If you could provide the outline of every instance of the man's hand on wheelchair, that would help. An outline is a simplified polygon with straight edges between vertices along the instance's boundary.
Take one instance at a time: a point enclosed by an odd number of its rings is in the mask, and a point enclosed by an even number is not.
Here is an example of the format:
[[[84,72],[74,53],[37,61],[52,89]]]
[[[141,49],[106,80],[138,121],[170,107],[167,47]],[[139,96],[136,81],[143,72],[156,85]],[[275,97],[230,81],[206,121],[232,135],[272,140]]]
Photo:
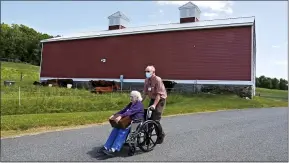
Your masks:
[[[155,110],[156,106],[152,105],[147,109],[151,110]]]

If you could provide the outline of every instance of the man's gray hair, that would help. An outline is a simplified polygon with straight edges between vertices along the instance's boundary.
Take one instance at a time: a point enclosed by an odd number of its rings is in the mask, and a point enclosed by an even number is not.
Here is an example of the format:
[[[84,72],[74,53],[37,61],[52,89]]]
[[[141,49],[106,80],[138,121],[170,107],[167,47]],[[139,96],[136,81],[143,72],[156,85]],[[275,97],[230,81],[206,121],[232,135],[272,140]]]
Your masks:
[[[146,67],[146,69],[150,69],[151,71],[155,72],[155,67],[152,65],[150,65]]]
[[[142,97],[140,92],[138,91],[131,91],[130,95],[137,98],[138,101],[142,101]]]

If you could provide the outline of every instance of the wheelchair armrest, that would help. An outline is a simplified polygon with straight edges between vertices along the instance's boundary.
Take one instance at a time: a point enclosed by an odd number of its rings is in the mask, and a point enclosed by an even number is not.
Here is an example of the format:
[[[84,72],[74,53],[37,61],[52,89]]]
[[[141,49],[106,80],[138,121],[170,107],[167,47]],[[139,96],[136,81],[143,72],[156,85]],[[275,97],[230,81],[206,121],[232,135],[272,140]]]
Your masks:
[[[144,119],[136,119],[131,121],[133,122],[131,123],[139,123],[144,121]]]

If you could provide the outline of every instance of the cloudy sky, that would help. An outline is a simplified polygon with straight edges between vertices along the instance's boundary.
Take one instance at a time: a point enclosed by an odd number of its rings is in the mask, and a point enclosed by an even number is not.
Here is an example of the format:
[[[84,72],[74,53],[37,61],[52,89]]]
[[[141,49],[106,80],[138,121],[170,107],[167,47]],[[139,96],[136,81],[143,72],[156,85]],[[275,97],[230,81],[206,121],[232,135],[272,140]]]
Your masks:
[[[128,1],[124,2],[118,1],[110,1],[106,2],[102,1],[71,2],[65,1],[59,2],[29,1],[31,2],[19,1],[6,2],[1,1],[1,21],[9,24],[13,23],[26,25],[35,29],[41,32],[53,35],[67,35],[73,33],[102,30],[106,30],[108,23],[107,17],[117,11],[125,13],[130,20],[129,26],[133,27],[147,25],[173,23],[179,21],[179,12],[178,7],[186,3],[188,1],[154,1],[140,2]],[[288,8],[288,1],[198,1],[191,1],[200,7],[202,12],[201,17],[202,20],[221,18],[251,16],[255,16],[256,20],[257,46],[257,76],[263,75],[273,77],[288,79]]]

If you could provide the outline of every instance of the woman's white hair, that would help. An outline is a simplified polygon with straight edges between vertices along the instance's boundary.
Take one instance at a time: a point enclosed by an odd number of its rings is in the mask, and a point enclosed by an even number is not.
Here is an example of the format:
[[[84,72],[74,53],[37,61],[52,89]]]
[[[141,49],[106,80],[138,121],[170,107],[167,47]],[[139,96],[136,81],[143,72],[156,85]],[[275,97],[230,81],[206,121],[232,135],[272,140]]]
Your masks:
[[[140,92],[138,91],[131,91],[130,95],[137,98],[138,101],[142,101],[142,97]]]

